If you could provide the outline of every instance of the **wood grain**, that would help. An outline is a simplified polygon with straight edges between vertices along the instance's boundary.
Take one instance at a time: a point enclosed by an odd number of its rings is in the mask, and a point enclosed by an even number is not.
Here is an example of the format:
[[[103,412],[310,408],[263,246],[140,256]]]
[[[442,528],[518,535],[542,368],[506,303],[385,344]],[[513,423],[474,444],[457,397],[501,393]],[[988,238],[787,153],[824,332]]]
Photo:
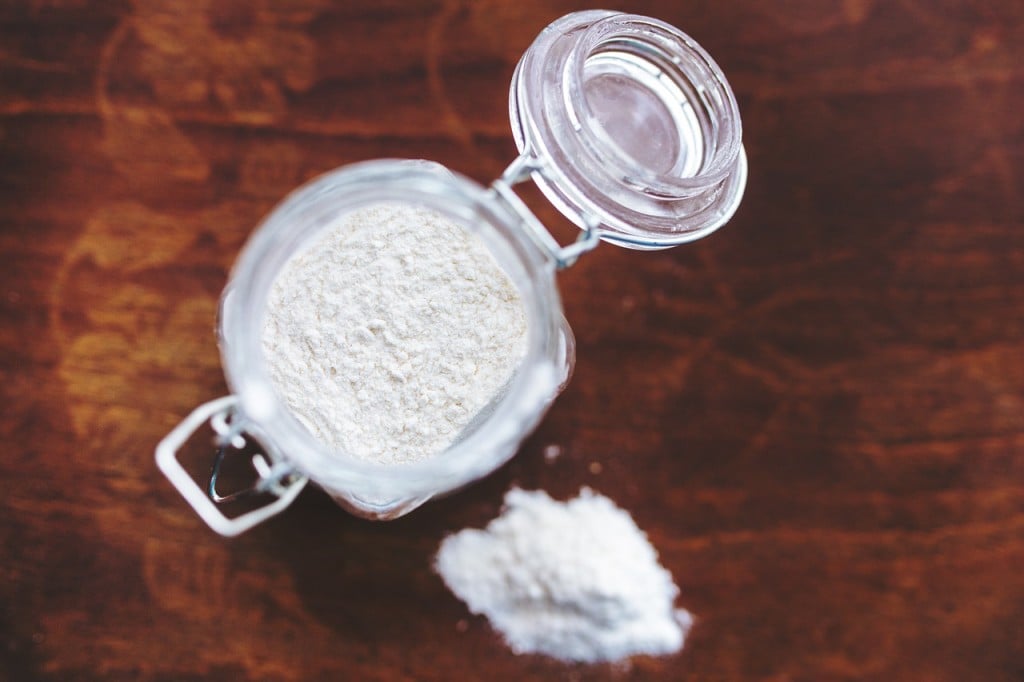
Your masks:
[[[454,679],[987,680],[1024,680],[1024,6],[1011,0],[720,2],[635,2],[625,9],[662,18],[696,36],[728,73],[741,104],[751,171],[746,198],[734,222],[707,240],[670,251],[640,254],[603,246],[561,277],[566,312],[579,340],[574,381],[512,462],[479,484],[391,523],[370,523],[346,515],[319,491],[307,491],[286,514],[236,540],[227,542],[202,526],[152,465],[154,443],[196,404],[225,392],[213,331],[217,300],[234,257],[259,218],[297,183],[346,162],[389,156],[432,158],[483,182],[496,177],[515,154],[506,115],[507,85],[516,61],[542,26],[583,3],[481,0],[343,2],[34,0],[0,5],[0,433],[6,446],[0,467],[0,678],[7,680],[450,680]],[[482,619],[470,616],[431,570],[432,555],[444,534],[492,519],[511,484],[568,497],[589,484],[633,513],[674,575],[697,623],[682,654],[612,666],[572,666],[510,653]],[[533,206],[552,225],[559,218],[534,195]],[[563,453],[550,462],[542,452],[554,443]]]

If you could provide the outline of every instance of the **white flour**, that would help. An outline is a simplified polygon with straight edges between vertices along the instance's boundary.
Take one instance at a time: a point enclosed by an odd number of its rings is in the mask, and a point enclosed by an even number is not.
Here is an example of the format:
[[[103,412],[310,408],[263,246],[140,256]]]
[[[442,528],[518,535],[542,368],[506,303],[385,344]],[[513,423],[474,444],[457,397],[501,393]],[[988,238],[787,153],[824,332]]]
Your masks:
[[[479,238],[431,210],[395,203],[375,205],[343,217],[323,238],[291,259],[274,282],[266,313],[262,341],[271,378],[290,410],[317,437],[336,450],[381,463],[409,462],[432,456],[449,446],[472,419],[507,387],[526,348],[526,318],[521,296]]]
[[[512,488],[506,495],[504,513],[482,530],[468,529],[444,539],[436,558],[436,569],[450,589],[466,603],[472,613],[485,615],[516,653],[541,653],[566,661],[598,662],[622,659],[635,654],[661,655],[679,651],[693,619],[687,611],[672,608],[678,591],[669,572],[659,565],[656,553],[630,515],[607,498],[584,488],[579,497],[565,503],[555,501],[542,491],[528,492]]]

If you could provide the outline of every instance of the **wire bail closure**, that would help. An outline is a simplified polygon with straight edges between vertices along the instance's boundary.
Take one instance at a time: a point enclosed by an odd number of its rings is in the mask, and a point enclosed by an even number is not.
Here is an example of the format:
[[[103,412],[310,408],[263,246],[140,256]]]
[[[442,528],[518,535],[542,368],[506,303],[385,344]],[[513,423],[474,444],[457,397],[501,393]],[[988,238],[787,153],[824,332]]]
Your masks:
[[[491,189],[496,197],[502,200],[519,215],[527,229],[528,233],[538,245],[550,254],[558,270],[565,269],[574,265],[581,255],[594,249],[600,242],[602,235],[598,220],[586,213],[580,216],[584,224],[582,230],[576,241],[566,246],[561,246],[542,223],[515,192],[511,187],[531,179],[534,172],[540,171],[542,167],[537,159],[524,152],[510,164],[498,179],[492,182]]]
[[[291,504],[308,482],[308,477],[298,472],[287,462],[268,463],[267,456],[260,454],[253,455],[252,462],[259,480],[250,488],[223,497],[216,493],[216,483],[227,446],[240,448],[245,446],[244,417],[237,411],[238,397],[231,395],[205,403],[194,410],[156,446],[156,463],[168,479],[202,519],[215,531],[227,537],[236,536],[282,511]],[[177,459],[177,452],[206,421],[217,434],[218,451],[213,464],[207,490],[202,489]],[[268,493],[276,498],[272,502],[233,518],[226,517],[217,505],[258,493]]]

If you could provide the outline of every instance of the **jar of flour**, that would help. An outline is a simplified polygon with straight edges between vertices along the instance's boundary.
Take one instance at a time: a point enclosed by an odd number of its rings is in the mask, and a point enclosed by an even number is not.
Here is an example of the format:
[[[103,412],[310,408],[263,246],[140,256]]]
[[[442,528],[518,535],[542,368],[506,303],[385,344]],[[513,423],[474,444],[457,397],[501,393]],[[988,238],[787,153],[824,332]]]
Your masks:
[[[240,254],[221,299],[219,334],[224,371],[232,394],[199,407],[157,446],[157,464],[204,520],[217,532],[234,536],[287,507],[310,479],[356,515],[392,519],[493,471],[513,455],[568,380],[574,360],[573,336],[563,316],[555,275],[602,240],[634,249],[664,249],[704,236],[728,221],[738,206],[747,176],[736,100],[720,68],[690,37],[656,19],[604,11],[570,13],[547,27],[518,62],[510,92],[511,124],[520,156],[488,187],[427,161],[378,160],[341,167],[296,190],[263,221]],[[268,504],[232,518],[223,515],[216,486],[221,456],[255,445],[256,492],[265,493]],[[209,421],[221,446],[209,487],[204,491],[178,462],[177,453],[190,435]],[[532,179],[559,211],[582,229],[577,242],[561,247],[512,189]]]

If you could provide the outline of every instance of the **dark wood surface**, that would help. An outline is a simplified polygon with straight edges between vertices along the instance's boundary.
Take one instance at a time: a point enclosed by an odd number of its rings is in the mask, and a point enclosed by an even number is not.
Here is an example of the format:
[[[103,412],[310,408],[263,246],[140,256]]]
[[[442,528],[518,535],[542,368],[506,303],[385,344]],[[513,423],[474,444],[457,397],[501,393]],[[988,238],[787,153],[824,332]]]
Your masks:
[[[453,680],[1022,680],[1024,671],[1024,6],[1017,0],[651,1],[625,8],[665,19],[697,37],[728,73],[741,105],[751,172],[746,199],[733,222],[706,241],[660,253],[635,253],[604,245],[560,277],[568,316],[579,340],[574,382],[514,460],[484,481],[395,522],[373,523],[348,516],[319,491],[307,490],[288,512],[233,542],[204,527],[153,466],[153,445],[195,405],[225,392],[213,330],[217,300],[234,257],[258,219],[297,183],[345,162],[388,156],[433,158],[486,183],[515,155],[507,120],[507,85],[517,58],[545,24],[582,3],[519,1],[351,2],[33,0],[0,4],[0,524],[0,680]],[[631,511],[659,551],[698,621],[682,654],[618,666],[571,666],[509,652],[483,619],[470,616],[430,568],[444,534],[494,518],[511,485],[545,489],[565,499],[587,484]],[[553,210],[533,201],[543,219],[557,224]],[[552,462],[542,455],[549,444],[563,449]]]

